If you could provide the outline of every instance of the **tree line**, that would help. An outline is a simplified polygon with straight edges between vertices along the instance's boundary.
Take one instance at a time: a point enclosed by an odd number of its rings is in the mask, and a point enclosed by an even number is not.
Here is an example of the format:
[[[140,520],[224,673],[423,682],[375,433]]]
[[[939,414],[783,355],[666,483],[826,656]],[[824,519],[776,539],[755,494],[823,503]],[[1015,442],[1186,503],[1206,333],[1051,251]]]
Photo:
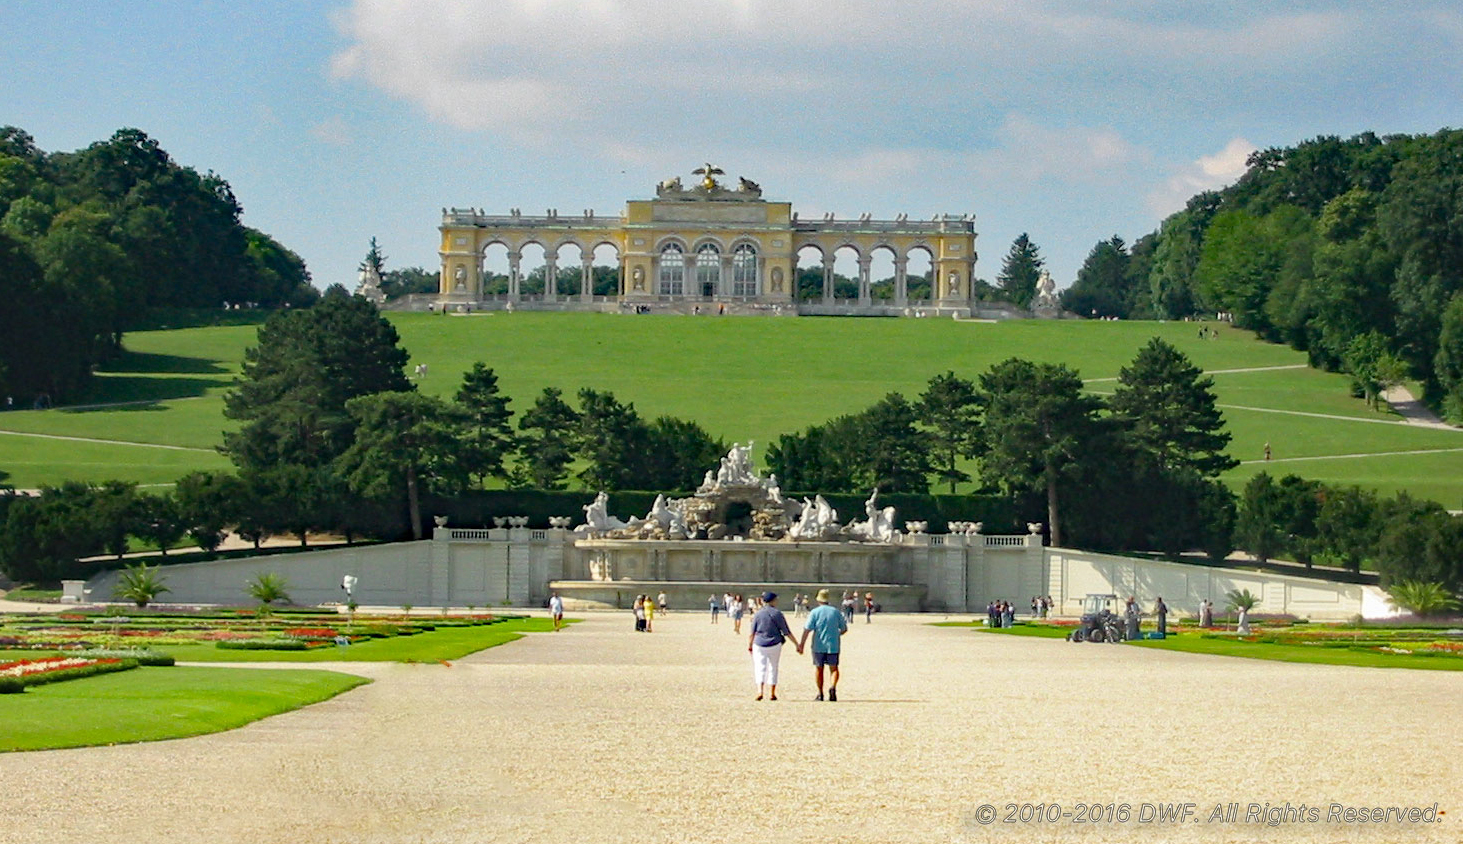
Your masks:
[[[1364,567],[1378,571],[1384,589],[1403,582],[1440,583],[1453,595],[1463,591],[1463,518],[1452,516],[1437,502],[1414,499],[1404,491],[1389,499],[1357,486],[1338,487],[1288,474],[1277,480],[1265,472],[1252,477],[1242,491],[1235,535],[1238,544],[1262,560],[1283,555],[1308,566],[1316,563],[1359,571]]]
[[[1234,513],[1233,496],[1216,478],[1237,463],[1223,452],[1230,439],[1212,393],[1212,380],[1171,345],[1155,337],[1119,375],[1115,393],[1106,399],[1086,392],[1078,372],[1066,366],[1013,358],[995,365],[973,382],[949,372],[933,378],[914,403],[893,392],[862,413],[841,416],[798,433],[782,435],[769,449],[767,460],[786,488],[843,491],[874,488],[892,492],[924,492],[932,481],[954,485],[973,479],[960,467],[976,460],[980,486],[1009,495],[1030,520],[1045,520],[1053,543],[1101,549],[1181,551],[1199,547],[1221,557],[1228,553]]]
[[[317,297],[302,259],[267,235],[240,223],[241,208],[228,183],[220,176],[177,164],[149,135],[130,128],[75,152],[44,152],[23,129],[0,126],[0,302],[0,394],[26,406],[41,397],[54,403],[75,395],[86,383],[93,368],[119,351],[121,336],[133,321],[155,308],[219,308],[224,303],[252,302],[264,307],[308,305]]]
[[[1356,394],[1375,401],[1379,392],[1410,377],[1422,382],[1425,400],[1455,423],[1463,423],[1463,130],[1446,129],[1430,135],[1322,136],[1291,147],[1260,150],[1250,156],[1246,173],[1231,187],[1201,193],[1129,247],[1118,235],[1095,245],[1063,298],[1064,307],[1084,316],[1175,319],[1227,311],[1237,326],[1306,352],[1313,366],[1350,373]]]

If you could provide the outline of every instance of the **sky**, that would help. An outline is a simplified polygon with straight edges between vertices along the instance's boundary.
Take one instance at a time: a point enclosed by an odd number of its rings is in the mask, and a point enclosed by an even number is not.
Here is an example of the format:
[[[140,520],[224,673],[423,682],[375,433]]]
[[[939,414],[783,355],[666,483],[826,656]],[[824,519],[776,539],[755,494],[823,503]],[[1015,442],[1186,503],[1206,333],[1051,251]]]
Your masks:
[[[243,206],[245,223],[268,232],[305,259],[317,284],[350,283],[373,235],[392,266],[435,266],[440,208],[447,206],[618,214],[627,199],[650,198],[658,182],[709,161],[761,184],[768,199],[791,201],[802,216],[974,214],[981,278],[994,279],[1014,237],[1029,232],[1060,286],[1069,285],[1094,243],[1118,233],[1131,243],[1201,190],[1223,186],[1242,174],[1248,152],[1323,135],[1419,133],[1463,125],[1463,5],[1456,2],[1272,2],[867,0],[403,0],[120,3],[12,0],[0,6],[0,121],[22,127],[46,150],[73,150],[132,126],[151,134],[180,163],[226,177]]]

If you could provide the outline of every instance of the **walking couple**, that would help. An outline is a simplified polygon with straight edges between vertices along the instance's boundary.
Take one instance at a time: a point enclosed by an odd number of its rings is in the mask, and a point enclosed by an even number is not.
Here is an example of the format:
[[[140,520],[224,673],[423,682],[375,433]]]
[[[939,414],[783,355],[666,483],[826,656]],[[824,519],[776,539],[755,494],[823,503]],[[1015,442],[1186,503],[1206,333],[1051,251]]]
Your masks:
[[[818,692],[815,700],[824,701],[824,668],[828,667],[831,681],[827,691],[827,701],[837,701],[836,687],[840,677],[839,668],[840,638],[849,628],[843,613],[828,605],[829,593],[823,588],[816,595],[817,606],[807,616],[800,639],[793,635],[782,612],[776,607],[777,593],[767,592],[763,595],[763,607],[752,619],[748,650],[753,659],[754,679],[758,686],[757,700],[761,701],[766,693],[772,700],[777,700],[778,671],[782,646],[785,640],[792,642],[798,653],[802,655],[811,635],[813,643],[813,661]]]

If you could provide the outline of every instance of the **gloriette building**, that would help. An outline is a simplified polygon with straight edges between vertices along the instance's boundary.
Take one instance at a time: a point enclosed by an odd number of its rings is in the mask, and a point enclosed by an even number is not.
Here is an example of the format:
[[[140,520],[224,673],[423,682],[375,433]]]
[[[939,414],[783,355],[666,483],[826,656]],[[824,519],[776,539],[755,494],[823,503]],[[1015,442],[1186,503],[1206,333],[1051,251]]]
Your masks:
[[[695,171],[700,181],[687,188],[678,177],[660,183],[654,199],[628,201],[622,216],[562,215],[552,208],[543,216],[526,216],[516,209],[498,216],[471,209],[442,209],[440,289],[434,305],[458,310],[511,307],[612,310],[641,305],[661,310],[723,309],[785,313],[930,313],[968,315],[973,305],[972,288],[976,258],[974,220],[966,215],[939,215],[930,220],[912,220],[903,214],[893,220],[855,219],[800,219],[790,202],[764,200],[762,188],[743,177],[734,188],[717,179],[724,172],[709,163]],[[618,290],[615,296],[593,296],[590,284],[581,284],[579,293],[567,295],[558,292],[560,249],[568,244],[579,248],[581,279],[592,279],[595,250],[612,246],[618,265]],[[821,255],[822,295],[797,300],[798,254],[809,247]],[[857,297],[835,299],[834,254],[847,247],[857,255]],[[507,248],[507,293],[485,293],[484,253],[497,243]],[[546,268],[543,293],[523,293],[522,252],[533,243],[544,249]],[[873,298],[870,265],[879,250],[886,250],[894,265],[892,298]],[[924,251],[932,271],[928,298],[911,299],[907,274],[911,254]]]

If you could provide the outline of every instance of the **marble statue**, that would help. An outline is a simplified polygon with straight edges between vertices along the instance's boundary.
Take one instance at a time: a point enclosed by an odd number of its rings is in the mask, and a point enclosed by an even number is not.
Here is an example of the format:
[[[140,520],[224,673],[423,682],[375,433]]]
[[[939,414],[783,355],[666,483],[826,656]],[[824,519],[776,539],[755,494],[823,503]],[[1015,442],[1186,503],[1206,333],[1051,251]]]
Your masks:
[[[841,529],[837,519],[837,513],[820,494],[811,501],[805,499],[798,521],[787,533],[791,539],[805,541],[816,541],[830,539],[836,536]]]
[[[850,537],[872,542],[892,542],[895,537],[894,519],[895,507],[887,507],[880,509],[877,505],[878,492],[876,488],[865,503],[867,521],[851,523],[848,530]]]
[[[779,505],[785,503],[781,494],[779,482],[775,473],[771,473],[766,480],[764,486],[771,503]]]
[[[1037,308],[1060,308],[1059,302],[1055,293],[1056,286],[1048,271],[1044,268],[1040,274],[1037,286],[1037,295],[1033,306]]]
[[[762,192],[760,185],[743,177],[739,177],[739,184],[738,191],[755,196],[761,196]]]
[[[748,445],[744,447],[739,443],[735,443],[726,456],[722,458],[714,477],[714,486],[762,486],[764,481],[756,475],[751,463],[750,454],[753,443],[749,441]]]
[[[590,534],[603,533],[628,527],[627,523],[615,517],[609,515],[607,509],[608,495],[601,490],[592,503],[584,506],[586,517],[586,524],[578,526],[575,530],[576,533]]]

